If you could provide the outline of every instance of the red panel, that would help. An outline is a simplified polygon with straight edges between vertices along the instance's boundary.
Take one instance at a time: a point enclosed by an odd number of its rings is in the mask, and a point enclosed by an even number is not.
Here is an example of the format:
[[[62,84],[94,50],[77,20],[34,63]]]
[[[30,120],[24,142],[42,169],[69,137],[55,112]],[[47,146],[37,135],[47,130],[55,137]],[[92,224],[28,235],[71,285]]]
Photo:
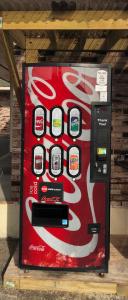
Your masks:
[[[91,100],[98,97],[98,93],[95,92],[95,88],[96,81],[94,69],[76,68],[65,66],[66,67],[48,66],[38,67],[26,67],[25,80],[25,109],[24,132],[24,171],[23,182],[22,239],[22,264],[43,267],[76,268],[99,267],[103,264],[105,256],[105,183],[100,183],[94,184],[90,182],[90,141],[91,119]],[[55,180],[49,173],[49,148],[55,144],[60,145],[64,151],[64,171],[62,175],[57,178],[57,182],[63,183],[64,191],[64,203],[69,204],[69,218],[70,220],[68,228],[56,228],[32,227],[31,221],[32,219],[32,202],[38,202],[38,188],[39,182],[55,182]],[[82,112],[82,134],[74,142],[67,132],[67,113],[68,109],[77,105]],[[81,147],[81,174],[74,182],[67,172],[67,150],[70,145],[75,145]],[[56,141],[50,134],[50,120],[49,111],[56,105],[64,108],[64,134]],[[32,148],[40,143],[46,148],[46,170],[44,175],[37,180],[36,176],[32,172]],[[33,134],[32,130],[33,116],[33,111],[36,105],[43,105],[47,111],[46,134],[38,140]],[[100,234],[88,234],[88,223],[101,223]]]

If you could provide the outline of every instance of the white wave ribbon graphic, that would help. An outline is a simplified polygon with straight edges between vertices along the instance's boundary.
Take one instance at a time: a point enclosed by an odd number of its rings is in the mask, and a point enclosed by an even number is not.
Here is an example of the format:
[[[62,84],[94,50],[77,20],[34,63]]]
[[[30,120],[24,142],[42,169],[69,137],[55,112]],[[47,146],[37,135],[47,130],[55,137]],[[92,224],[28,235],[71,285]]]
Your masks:
[[[96,248],[98,241],[98,234],[93,234],[92,238],[89,242],[82,245],[78,245],[70,244],[60,239],[53,234],[49,232],[46,228],[34,226],[34,229],[39,237],[53,249],[58,252],[64,255],[74,258],[82,258],[87,256],[94,252]],[[67,114],[68,108],[67,103],[71,102],[80,105],[90,116],[91,111],[86,104],[90,104],[90,99],[95,96],[91,94],[88,99],[87,94],[77,88],[77,85],[81,83],[81,81],[86,83],[87,86],[92,90],[94,95],[94,88],[90,82],[84,80],[81,74],[75,74],[71,72],[65,72],[63,75],[63,81],[65,85],[73,95],[76,95],[81,101],[76,100],[72,99],[67,99],[63,100],[62,106]],[[41,104],[36,95],[33,96],[33,92],[32,85],[34,88],[40,95],[44,97],[44,94],[36,85],[35,80],[39,81],[46,85],[50,90],[52,92],[52,96],[46,95],[45,96],[48,100],[53,100],[56,96],[56,91],[54,94],[54,88],[47,82],[43,79],[38,77],[32,77],[32,68],[29,68],[29,72],[28,89],[30,94],[30,98],[32,102],[35,106]],[[64,202],[74,204],[81,201],[81,192],[76,182],[72,181],[72,180],[68,175],[64,166],[63,176],[71,183],[74,189],[72,193],[64,192]],[[96,219],[93,200],[93,195],[94,183],[90,183],[90,164],[87,170],[87,174],[85,180],[85,185],[87,185],[87,191],[91,214],[93,223],[96,223]],[[78,217],[73,210],[69,209],[69,212],[71,216],[71,220],[69,222],[69,227],[62,230],[76,231],[76,235],[81,226],[81,222]],[[28,218],[31,224],[32,216],[32,211],[30,207],[30,203],[38,202],[34,197],[30,196],[26,198],[26,210]],[[90,129],[84,130],[83,128],[81,137],[78,138],[84,142],[90,141]],[[44,138],[44,146],[48,150],[52,143],[48,138]],[[50,177],[47,169],[45,173],[42,177],[43,181],[47,181],[51,182]],[[70,75],[76,76],[77,82],[73,83],[69,82],[68,77]],[[69,145],[64,139],[63,143],[67,143],[67,148]],[[64,151],[64,158],[66,158],[66,151]],[[46,154],[46,159],[48,162],[48,157]],[[84,125],[85,120],[81,121]],[[86,236],[86,227],[85,229],[85,238]],[[86,218],[86,211],[85,216]]]
[[[94,86],[86,79],[83,78],[81,73],[76,74],[73,72],[65,72],[62,77],[63,81],[65,85],[71,93],[79,99],[83,101],[84,101],[84,103],[90,104],[92,100],[98,101],[98,95],[95,90]],[[79,85],[82,81],[86,86],[90,88],[92,92],[93,93],[89,95],[78,88],[78,83]],[[74,85],[68,78],[70,76],[75,76],[73,77],[77,79],[77,81]]]
[[[46,243],[53,249],[58,252],[64,255],[74,258],[80,258],[85,257],[91,254],[95,249],[97,245],[98,239],[98,234],[94,234],[92,237],[91,241],[84,245],[73,245],[61,240],[53,235],[48,230],[43,227],[39,227],[35,226],[33,228],[41,239]],[[89,200],[90,206],[91,211],[93,219],[93,222],[96,222],[96,220],[93,203],[93,192],[94,184],[90,184],[92,185],[90,187],[89,178],[90,170],[90,166],[88,167],[87,176],[87,187]],[[26,200],[26,211],[30,222],[31,224],[32,216],[32,212],[30,207],[29,205],[30,201],[31,203],[38,202],[34,197],[28,197]]]
[[[35,106],[43,104],[39,101],[39,100],[37,96],[34,92],[32,88],[33,86],[37,92],[44,98],[49,99],[47,100],[51,100],[55,99],[56,95],[56,92],[52,85],[48,82],[42,78],[35,76],[32,75],[32,73],[33,67],[29,67],[28,70],[29,79],[28,82],[28,89],[31,100],[31,101]],[[51,93],[51,95],[49,95],[45,93],[37,87],[36,83],[34,82],[36,81],[41,83],[49,89]]]

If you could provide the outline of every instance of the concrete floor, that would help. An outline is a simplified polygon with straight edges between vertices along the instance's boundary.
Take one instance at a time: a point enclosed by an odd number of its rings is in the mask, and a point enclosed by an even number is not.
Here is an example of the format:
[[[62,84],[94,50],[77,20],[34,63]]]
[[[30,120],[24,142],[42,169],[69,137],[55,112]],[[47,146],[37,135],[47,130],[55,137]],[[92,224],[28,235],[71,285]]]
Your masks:
[[[16,248],[17,244],[17,240],[13,239],[10,239],[6,240],[2,239],[1,241],[0,239],[0,271],[1,277],[0,296],[0,300],[128,300],[128,297],[112,295],[94,294],[90,294],[86,295],[81,293],[79,294],[75,293],[59,292],[55,292],[51,291],[47,292],[47,291],[42,292],[19,290],[21,291],[9,288],[11,289],[6,289],[2,287],[2,276],[12,255]],[[115,244],[116,242],[116,238],[112,236],[112,240]],[[121,240],[119,244],[119,242],[115,245],[118,247],[121,247]],[[123,241],[122,237],[120,237],[122,241]],[[124,241],[127,242],[127,239]]]
[[[110,295],[106,295],[100,294],[101,295],[92,294],[88,295],[69,293],[64,293],[58,292],[56,293],[51,291],[49,292],[38,292],[19,291],[15,291],[15,293],[11,290],[1,290],[0,293],[0,300],[128,300],[128,298],[127,297]]]

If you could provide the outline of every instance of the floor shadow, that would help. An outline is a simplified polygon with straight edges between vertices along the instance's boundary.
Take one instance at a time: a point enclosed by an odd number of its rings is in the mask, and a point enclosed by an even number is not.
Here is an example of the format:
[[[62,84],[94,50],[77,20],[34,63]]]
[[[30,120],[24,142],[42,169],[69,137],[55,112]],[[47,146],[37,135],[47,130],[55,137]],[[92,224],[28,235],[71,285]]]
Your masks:
[[[128,235],[111,235],[111,242],[113,245],[121,254],[122,255],[126,258],[128,258]]]
[[[9,238],[7,240],[3,239],[5,240],[0,240],[0,268],[1,278],[3,282],[3,277],[5,272],[12,257],[15,252],[18,242],[18,240],[17,239]]]
[[[11,161],[10,144],[10,137],[7,135],[0,135],[0,201],[9,201],[11,198]]]
[[[7,154],[1,157],[0,158],[0,201],[10,201],[11,199],[11,155],[12,154],[8,153]]]

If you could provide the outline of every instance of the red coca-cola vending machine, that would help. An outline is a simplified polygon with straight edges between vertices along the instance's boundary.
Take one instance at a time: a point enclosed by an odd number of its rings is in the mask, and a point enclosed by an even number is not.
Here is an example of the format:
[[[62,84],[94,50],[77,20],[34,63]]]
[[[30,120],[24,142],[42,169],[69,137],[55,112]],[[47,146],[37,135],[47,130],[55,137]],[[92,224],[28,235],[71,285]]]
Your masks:
[[[20,222],[20,267],[25,268],[32,268],[78,270],[94,270],[98,272],[108,272],[109,248],[109,220],[110,210],[109,206],[110,190],[110,142],[111,120],[111,68],[107,65],[69,64],[25,64],[23,67],[23,107],[22,111],[23,115],[22,134],[22,175]]]

